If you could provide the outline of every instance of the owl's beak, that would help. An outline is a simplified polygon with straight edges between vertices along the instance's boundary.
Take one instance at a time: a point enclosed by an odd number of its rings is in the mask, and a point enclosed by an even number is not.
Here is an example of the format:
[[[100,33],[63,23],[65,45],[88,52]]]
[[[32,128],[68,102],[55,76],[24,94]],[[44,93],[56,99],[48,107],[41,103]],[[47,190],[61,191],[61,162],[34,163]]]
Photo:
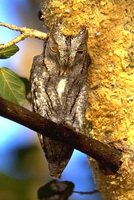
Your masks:
[[[68,63],[68,59],[64,59],[64,60],[61,64],[61,68],[65,71],[66,71],[69,65]]]
[[[69,66],[69,53],[67,49],[66,48],[66,52],[65,50],[60,59],[60,66],[65,72]]]

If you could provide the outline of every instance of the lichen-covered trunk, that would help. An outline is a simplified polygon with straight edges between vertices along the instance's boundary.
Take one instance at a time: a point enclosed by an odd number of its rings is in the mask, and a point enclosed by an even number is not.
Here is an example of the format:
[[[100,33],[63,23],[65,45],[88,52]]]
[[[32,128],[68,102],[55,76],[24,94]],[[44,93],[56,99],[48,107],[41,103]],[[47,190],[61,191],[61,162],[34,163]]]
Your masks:
[[[101,168],[95,160],[91,159],[91,164],[93,168],[96,183],[105,200],[134,200],[134,120],[134,42],[133,38],[134,16],[134,0],[57,0],[44,0],[42,9],[45,23],[49,28],[58,20],[62,21],[63,25],[63,32],[70,35],[78,32],[81,26],[85,26],[89,31],[88,47],[92,62],[90,66],[89,75],[89,83],[90,87],[89,92],[89,107],[86,114],[88,122],[88,129],[87,131],[90,137],[94,138],[108,144],[112,145],[123,152],[122,163],[121,167],[116,174],[108,174],[102,165]]]

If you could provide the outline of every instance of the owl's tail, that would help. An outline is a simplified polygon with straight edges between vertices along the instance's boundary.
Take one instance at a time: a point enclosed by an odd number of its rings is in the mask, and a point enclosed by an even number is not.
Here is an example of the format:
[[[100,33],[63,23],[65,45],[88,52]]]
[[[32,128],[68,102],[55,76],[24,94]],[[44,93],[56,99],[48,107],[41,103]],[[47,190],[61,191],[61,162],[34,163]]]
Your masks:
[[[43,143],[42,147],[45,153],[48,164],[49,172],[50,170],[50,175],[53,177],[58,178],[60,177],[68,162],[73,152],[73,150],[71,146],[67,144],[64,144],[60,142],[53,140],[44,136],[43,139]]]
[[[50,174],[51,177],[60,178],[62,173],[66,166],[69,160],[65,161],[61,161],[60,163],[49,163],[48,161],[48,167]]]

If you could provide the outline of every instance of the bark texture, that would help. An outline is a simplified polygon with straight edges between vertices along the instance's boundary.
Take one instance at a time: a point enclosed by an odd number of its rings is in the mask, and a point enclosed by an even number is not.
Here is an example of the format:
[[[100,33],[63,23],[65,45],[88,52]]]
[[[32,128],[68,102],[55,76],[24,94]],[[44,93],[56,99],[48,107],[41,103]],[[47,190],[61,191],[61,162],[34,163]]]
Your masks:
[[[44,0],[42,10],[45,24],[50,28],[57,20],[61,20],[63,24],[63,32],[67,34],[73,34],[77,33],[81,26],[86,26],[89,32],[88,47],[92,62],[90,66],[89,79],[90,90],[89,91],[89,107],[86,114],[87,120],[87,134],[96,139],[107,144],[111,144],[115,147],[123,152],[122,165],[116,175],[108,174],[103,166],[99,167],[97,162],[92,159],[91,164],[93,168],[95,180],[97,184],[97,189],[101,191],[104,199],[107,200],[134,200],[134,128],[134,42],[133,37],[134,29],[133,31],[134,23],[134,0],[51,0]]]

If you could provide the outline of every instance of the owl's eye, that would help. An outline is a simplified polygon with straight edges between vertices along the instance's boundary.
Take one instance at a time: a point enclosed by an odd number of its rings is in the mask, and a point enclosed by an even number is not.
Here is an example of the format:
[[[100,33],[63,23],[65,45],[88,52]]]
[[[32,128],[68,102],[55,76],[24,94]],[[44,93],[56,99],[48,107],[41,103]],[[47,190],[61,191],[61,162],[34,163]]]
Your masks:
[[[51,51],[54,53],[58,53],[58,45],[55,43],[51,43],[50,47],[49,45]]]
[[[79,54],[83,54],[84,51],[82,50],[78,50],[77,53]]]
[[[84,44],[80,45],[78,49],[77,48],[77,53],[78,55],[82,55],[85,51],[86,47],[85,48],[85,44],[83,45]]]

